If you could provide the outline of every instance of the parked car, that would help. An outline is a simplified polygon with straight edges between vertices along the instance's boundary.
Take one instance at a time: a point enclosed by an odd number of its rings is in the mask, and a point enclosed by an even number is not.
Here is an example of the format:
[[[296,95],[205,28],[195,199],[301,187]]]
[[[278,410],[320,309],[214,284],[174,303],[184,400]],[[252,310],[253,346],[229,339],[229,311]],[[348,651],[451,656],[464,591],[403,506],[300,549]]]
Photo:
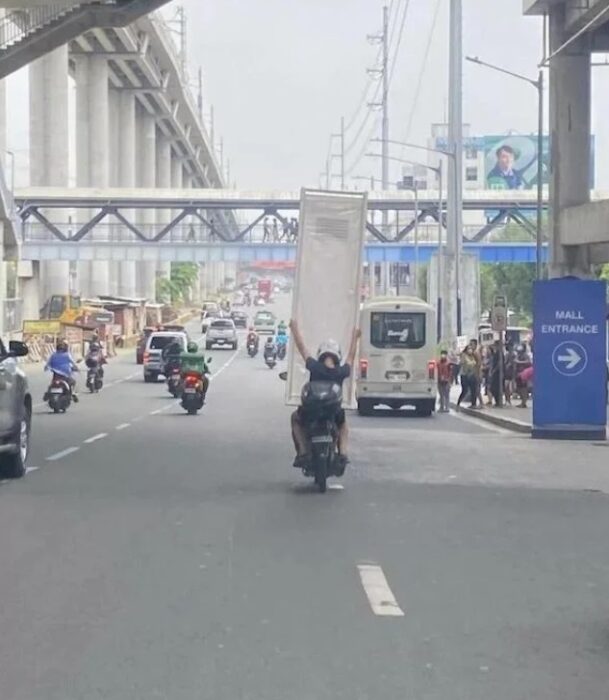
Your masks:
[[[260,334],[269,334],[273,335],[275,333],[276,319],[275,315],[269,311],[258,311],[254,319],[254,329]]]
[[[236,327],[247,328],[248,316],[246,312],[237,310],[231,312],[231,317],[234,322]]]
[[[178,333],[162,331],[152,333],[148,338],[144,354],[144,382],[153,382],[157,381],[160,374],[163,374],[164,366],[162,355],[163,350],[175,341],[179,342],[182,346],[182,350],[186,350],[188,340],[186,333]]]
[[[202,317],[202,328],[201,332],[204,334],[207,332],[210,322],[222,316],[222,312],[219,310],[214,310],[212,311],[207,311],[203,312]]]
[[[152,332],[154,332],[154,327],[145,327],[143,331],[138,339],[136,347],[136,364],[140,365],[143,364],[144,358],[144,353],[146,345],[148,338]]]
[[[223,347],[231,346],[234,351],[238,346],[237,334],[234,321],[231,319],[215,319],[210,324],[207,331],[206,340],[206,349],[211,349],[213,345],[219,345]]]
[[[24,476],[26,469],[26,464],[29,453],[32,411],[32,398],[26,374],[17,363],[17,358],[28,355],[28,348],[24,343],[17,341],[10,341],[7,349],[4,343],[0,340],[0,477],[5,478],[20,478]]]

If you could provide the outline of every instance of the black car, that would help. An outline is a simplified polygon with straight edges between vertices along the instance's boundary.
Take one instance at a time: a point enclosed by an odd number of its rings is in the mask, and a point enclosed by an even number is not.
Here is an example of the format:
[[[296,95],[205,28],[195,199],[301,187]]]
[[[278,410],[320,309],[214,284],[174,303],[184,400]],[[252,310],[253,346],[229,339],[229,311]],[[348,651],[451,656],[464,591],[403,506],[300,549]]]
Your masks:
[[[234,322],[235,327],[247,328],[248,320],[248,316],[246,312],[237,310],[232,311],[230,316]]]

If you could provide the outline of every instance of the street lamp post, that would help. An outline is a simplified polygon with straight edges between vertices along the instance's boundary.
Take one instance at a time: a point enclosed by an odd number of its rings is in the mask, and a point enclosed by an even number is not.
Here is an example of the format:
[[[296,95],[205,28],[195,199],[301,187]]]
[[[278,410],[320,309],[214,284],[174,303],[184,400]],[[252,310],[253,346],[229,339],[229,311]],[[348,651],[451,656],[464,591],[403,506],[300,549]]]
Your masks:
[[[536,279],[542,279],[543,275],[542,257],[543,247],[543,161],[544,117],[544,72],[540,68],[537,80],[528,77],[482,60],[478,57],[466,56],[468,61],[523,81],[536,88],[538,95],[538,132],[537,155],[537,195],[536,226]]]
[[[439,167],[432,166],[400,158],[388,156],[389,160],[421,166],[437,174],[438,178],[439,191],[438,204],[438,221],[437,276],[436,304],[437,312],[437,341],[441,342],[443,333],[443,289],[444,285],[443,262],[444,253],[443,248],[443,162],[439,160]],[[415,280],[418,280],[418,263],[419,259],[418,240],[418,189],[415,177],[414,189],[415,197]],[[371,153],[365,154],[370,157],[381,157],[381,154]],[[436,151],[438,149],[429,149],[421,147],[424,150]],[[400,142],[392,142],[402,145],[407,145]]]

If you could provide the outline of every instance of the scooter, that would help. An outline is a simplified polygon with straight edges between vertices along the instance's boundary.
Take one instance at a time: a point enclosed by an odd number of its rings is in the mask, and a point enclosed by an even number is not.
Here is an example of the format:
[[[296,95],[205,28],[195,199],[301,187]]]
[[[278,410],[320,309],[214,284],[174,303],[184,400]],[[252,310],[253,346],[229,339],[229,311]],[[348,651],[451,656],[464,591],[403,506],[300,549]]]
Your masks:
[[[277,356],[278,360],[282,361],[286,358],[287,344],[285,343],[278,343],[277,350]]]
[[[270,355],[265,355],[264,359],[266,364],[268,368],[272,370],[276,366],[277,362],[276,354],[268,354]]]
[[[179,367],[175,367],[171,369],[171,370],[167,378],[167,387],[169,392],[174,398],[178,398],[180,394],[180,389],[182,380],[181,376],[181,372]]]
[[[53,378],[45,396],[47,400],[50,409],[55,413],[65,413],[72,402],[72,390],[69,383],[66,378],[61,375],[53,373]]]
[[[247,351],[249,358],[253,358],[257,355],[258,351],[258,345],[254,342],[249,341],[247,345]]]
[[[205,401],[204,396],[204,378],[200,373],[194,372],[187,372],[184,377],[183,382],[183,386],[181,398],[181,406],[190,415],[196,415],[203,406]]]

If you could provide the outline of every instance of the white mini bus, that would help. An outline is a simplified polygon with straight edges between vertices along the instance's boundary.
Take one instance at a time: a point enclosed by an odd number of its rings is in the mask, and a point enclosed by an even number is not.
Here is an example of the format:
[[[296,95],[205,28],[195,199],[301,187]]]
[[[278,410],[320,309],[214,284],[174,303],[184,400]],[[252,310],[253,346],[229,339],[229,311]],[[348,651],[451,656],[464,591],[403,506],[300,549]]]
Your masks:
[[[414,297],[375,298],[362,305],[360,326],[362,334],[360,345],[360,359],[356,385],[356,397],[360,415],[371,415],[377,405],[397,410],[405,406],[413,407],[419,416],[432,416],[436,402],[436,361],[437,333],[435,308],[422,300]]]

